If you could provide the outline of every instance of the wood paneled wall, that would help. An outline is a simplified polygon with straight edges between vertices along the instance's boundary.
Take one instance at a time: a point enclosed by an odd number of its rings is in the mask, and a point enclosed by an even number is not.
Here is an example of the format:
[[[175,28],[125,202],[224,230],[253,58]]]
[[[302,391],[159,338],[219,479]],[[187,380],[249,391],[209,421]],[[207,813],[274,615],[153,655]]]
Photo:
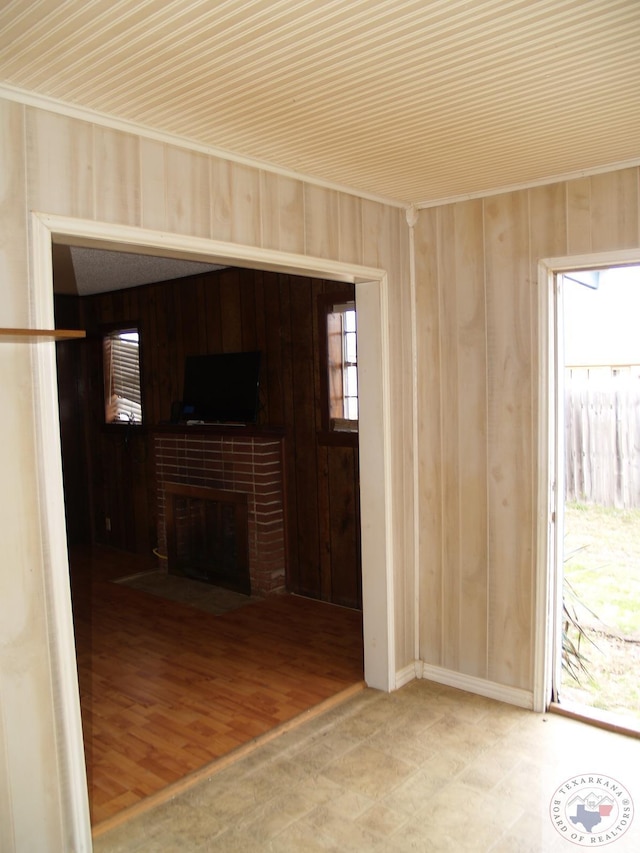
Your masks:
[[[185,355],[260,349],[262,355],[259,425],[284,427],[288,546],[288,588],[294,592],[352,607],[361,607],[358,450],[352,435],[328,444],[321,430],[320,365],[317,310],[320,294],[339,294],[343,299],[354,298],[354,285],[251,270],[227,269],[198,276],[78,299],[81,324],[90,336],[85,346],[89,378],[85,408],[88,427],[90,466],[89,487],[67,495],[67,506],[81,511],[90,494],[95,540],[125,550],[151,554],[156,542],[156,494],[151,437],[147,431],[170,418],[172,402],[181,399]],[[138,322],[141,332],[141,373],[145,428],[141,429],[103,425],[100,327],[113,322],[126,326]],[[105,528],[105,518],[110,518],[111,531]]]
[[[84,379],[83,360],[80,356],[83,346],[77,347],[78,341],[71,340],[57,343],[56,348],[58,385],[63,391],[59,398],[60,432],[64,482],[66,496],[65,509],[67,540],[70,545],[91,543],[91,501],[88,488],[90,475],[86,435],[87,422],[83,405],[85,384]],[[59,328],[74,329],[82,328],[80,302],[76,297],[62,296],[56,298],[56,322]]]
[[[527,691],[532,689],[535,628],[534,615],[536,572],[538,404],[538,261],[544,258],[639,247],[639,169],[632,168],[531,189],[422,210],[416,228],[416,295],[419,449],[420,658],[429,664]]]
[[[394,521],[394,536],[385,540],[385,558],[394,571],[395,645],[390,650],[389,672],[408,666],[414,659],[413,523],[411,333],[408,232],[403,209],[218,157],[172,142],[111,125],[96,116],[6,98],[0,99],[0,268],[2,272],[1,323],[7,327],[27,327],[33,318],[30,281],[29,215],[33,211],[86,220],[188,235],[384,269],[385,338],[389,351],[388,412],[391,453],[386,472],[386,502]],[[0,613],[0,647],[10,650],[8,661],[0,660],[0,683],[3,707],[0,744],[9,745],[0,764],[0,801],[8,804],[0,824],[1,849],[71,849],[82,834],[81,815],[69,793],[69,769],[74,751],[66,752],[65,732],[79,735],[75,719],[60,719],[60,676],[74,669],[68,659],[55,669],[52,636],[63,637],[67,655],[74,655],[67,634],[47,622],[48,543],[43,541],[38,483],[38,448],[31,348],[9,343],[2,345],[2,388],[12,404],[4,415],[0,456],[5,485],[1,498],[0,531],[6,558]],[[365,627],[377,641],[368,651],[374,657],[388,625],[375,635],[370,626],[378,625],[387,600],[387,585],[376,583],[372,598],[376,613]],[[57,503],[50,510],[58,519],[62,509]]]

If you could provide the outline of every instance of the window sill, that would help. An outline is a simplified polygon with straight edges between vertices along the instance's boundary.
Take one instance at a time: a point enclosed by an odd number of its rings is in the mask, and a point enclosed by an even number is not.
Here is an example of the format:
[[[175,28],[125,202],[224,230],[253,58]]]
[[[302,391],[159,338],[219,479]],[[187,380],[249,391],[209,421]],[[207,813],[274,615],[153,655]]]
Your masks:
[[[330,422],[331,430],[333,432],[348,433],[358,433],[358,429],[359,425],[358,420],[336,418],[332,418]]]
[[[357,431],[349,430],[350,431],[332,430],[330,431],[325,430],[317,432],[317,441],[320,446],[337,446],[358,448],[359,436]]]
[[[108,431],[112,430],[121,431],[129,429],[142,432],[146,430],[146,425],[142,423],[136,422],[132,423],[123,421],[115,421],[111,422],[103,422],[102,426]]]

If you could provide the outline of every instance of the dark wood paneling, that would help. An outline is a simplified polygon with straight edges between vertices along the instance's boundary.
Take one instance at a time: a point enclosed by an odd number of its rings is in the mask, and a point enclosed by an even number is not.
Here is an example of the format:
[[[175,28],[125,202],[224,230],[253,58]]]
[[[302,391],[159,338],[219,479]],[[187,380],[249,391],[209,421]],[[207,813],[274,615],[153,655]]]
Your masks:
[[[89,336],[82,347],[86,357],[87,393],[81,402],[89,436],[91,475],[86,477],[82,488],[70,485],[78,502],[91,495],[94,540],[131,552],[150,553],[156,544],[155,478],[147,428],[169,420],[172,402],[181,399],[184,361],[186,354],[259,349],[263,352],[260,423],[264,426],[284,426],[288,547],[288,590],[353,607],[360,607],[359,489],[357,445],[352,435],[328,443],[321,429],[321,365],[317,311],[318,296],[329,291],[353,298],[355,286],[260,271],[229,269],[211,273],[77,300],[81,321]],[[141,429],[103,425],[100,327],[106,323],[140,323],[142,387],[145,424]],[[110,518],[111,530],[106,529],[105,518]]]
[[[91,514],[86,487],[89,478],[87,446],[84,433],[85,422],[81,406],[84,379],[82,368],[82,341],[69,340],[56,343],[57,368],[59,389],[59,409],[63,476],[65,492],[68,497],[65,507],[67,538],[70,545],[88,544],[91,540]],[[78,301],[75,297],[63,296],[55,299],[55,315],[58,328],[81,329],[81,322]]]
[[[310,333],[313,323],[313,297],[311,283],[307,280],[290,285],[291,346],[293,418],[290,431],[295,449],[295,468],[298,534],[298,577],[299,591],[303,594],[311,595],[321,590],[319,542],[318,505],[318,481],[316,459],[316,404],[314,389],[314,362],[313,339]]]
[[[359,607],[361,603],[361,576],[352,572],[351,568],[355,554],[359,564],[360,546],[359,507],[359,491],[353,489],[353,483],[358,481],[358,452],[348,447],[329,447],[328,452],[328,465],[329,469],[328,488],[330,507],[331,600],[337,604],[352,605],[355,601]]]

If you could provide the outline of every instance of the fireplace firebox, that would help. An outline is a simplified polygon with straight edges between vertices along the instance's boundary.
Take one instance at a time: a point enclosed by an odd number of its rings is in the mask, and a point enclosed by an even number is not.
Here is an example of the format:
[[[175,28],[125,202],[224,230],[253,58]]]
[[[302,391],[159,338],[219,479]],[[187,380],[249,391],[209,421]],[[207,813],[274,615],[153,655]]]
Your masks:
[[[167,425],[154,429],[154,447],[157,493],[158,549],[167,555],[170,572],[260,595],[285,591],[286,547],[284,481],[284,434],[276,428],[197,425]]]
[[[167,483],[165,487],[167,555],[169,573],[207,582],[251,595],[251,588],[248,555],[248,515],[246,494],[223,490]]]

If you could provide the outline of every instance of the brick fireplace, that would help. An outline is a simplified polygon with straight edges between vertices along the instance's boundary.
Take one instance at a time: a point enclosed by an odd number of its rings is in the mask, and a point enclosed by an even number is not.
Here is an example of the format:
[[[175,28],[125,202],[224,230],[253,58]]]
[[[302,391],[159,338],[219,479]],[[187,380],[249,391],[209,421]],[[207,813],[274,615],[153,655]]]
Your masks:
[[[157,494],[158,549],[169,557],[169,571],[194,577],[260,595],[283,591],[285,587],[285,530],[283,484],[283,436],[279,431],[236,427],[211,427],[199,426],[158,428],[154,435],[154,446]],[[224,552],[225,567],[206,566],[207,541],[210,552]],[[197,565],[190,571],[188,564],[193,554],[197,553]],[[232,578],[232,561],[237,561],[237,579]],[[224,545],[232,534],[237,538],[235,544]],[[246,584],[240,576],[247,569]]]

